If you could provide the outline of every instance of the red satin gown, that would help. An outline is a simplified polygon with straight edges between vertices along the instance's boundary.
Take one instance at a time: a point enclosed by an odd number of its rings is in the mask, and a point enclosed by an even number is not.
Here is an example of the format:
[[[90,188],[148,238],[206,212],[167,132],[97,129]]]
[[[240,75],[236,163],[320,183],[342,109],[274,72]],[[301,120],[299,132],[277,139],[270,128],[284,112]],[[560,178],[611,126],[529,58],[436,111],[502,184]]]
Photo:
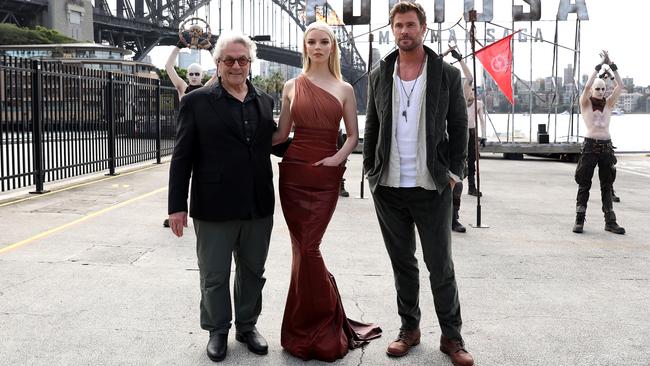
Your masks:
[[[294,138],[280,165],[279,186],[281,205],[290,233],[292,245],[292,272],[281,332],[281,346],[293,355],[304,360],[314,359],[332,361],[345,357],[349,349],[359,347],[381,335],[381,329],[373,324],[365,324],[347,319],[334,278],[327,269],[319,248],[323,236],[337,203],[340,183],[345,167],[311,166],[316,162],[337,152],[336,144],[339,125],[343,112],[342,105],[337,98],[302,75],[296,79],[291,114],[295,127]]]

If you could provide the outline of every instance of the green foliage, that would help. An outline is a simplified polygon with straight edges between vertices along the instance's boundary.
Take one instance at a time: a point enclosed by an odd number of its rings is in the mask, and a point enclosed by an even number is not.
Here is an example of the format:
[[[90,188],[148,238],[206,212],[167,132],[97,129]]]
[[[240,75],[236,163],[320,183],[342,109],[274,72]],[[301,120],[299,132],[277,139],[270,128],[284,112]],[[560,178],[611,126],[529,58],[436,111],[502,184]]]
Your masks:
[[[37,25],[35,28],[36,31],[43,35],[53,43],[77,43],[77,41],[58,32],[58,31]]]
[[[38,26],[34,29],[19,27],[13,24],[4,23],[0,25],[0,44],[4,45],[35,44],[69,43],[75,43],[78,41],[61,34],[55,30],[40,26]]]
[[[279,93],[281,93],[285,82],[284,77],[279,72],[275,72],[268,77],[257,76],[253,77],[252,82],[255,86],[259,88],[272,95],[276,95]]]

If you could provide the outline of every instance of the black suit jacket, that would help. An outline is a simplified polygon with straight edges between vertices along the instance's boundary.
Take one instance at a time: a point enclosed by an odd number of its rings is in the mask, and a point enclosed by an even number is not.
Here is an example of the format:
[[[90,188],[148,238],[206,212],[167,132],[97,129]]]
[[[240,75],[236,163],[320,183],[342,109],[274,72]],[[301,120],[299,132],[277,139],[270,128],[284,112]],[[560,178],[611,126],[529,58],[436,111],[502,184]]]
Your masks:
[[[191,217],[203,220],[216,221],[238,220],[264,217],[273,214],[275,201],[270,157],[272,136],[276,126],[273,119],[273,99],[262,91],[255,89],[255,98],[260,116],[255,133],[250,142],[245,141],[241,126],[242,121],[235,121],[225,100],[225,93],[220,85],[216,83],[191,92],[183,97],[180,106],[177,135],[170,167],[168,205],[168,213],[188,211],[187,200],[190,178],[192,178],[189,213]],[[247,81],[249,89],[254,87]]]
[[[426,160],[428,169],[434,181],[437,190],[442,192],[449,183],[449,170],[463,179],[468,145],[468,121],[466,104],[462,89],[460,71],[442,60],[435,52],[424,46],[427,55],[426,106]],[[371,73],[370,77],[365,127],[363,154],[364,169],[368,176],[369,184],[372,191],[376,188],[382,173],[388,164],[390,156],[393,115],[392,108],[393,94],[393,73],[398,49],[386,56]]]

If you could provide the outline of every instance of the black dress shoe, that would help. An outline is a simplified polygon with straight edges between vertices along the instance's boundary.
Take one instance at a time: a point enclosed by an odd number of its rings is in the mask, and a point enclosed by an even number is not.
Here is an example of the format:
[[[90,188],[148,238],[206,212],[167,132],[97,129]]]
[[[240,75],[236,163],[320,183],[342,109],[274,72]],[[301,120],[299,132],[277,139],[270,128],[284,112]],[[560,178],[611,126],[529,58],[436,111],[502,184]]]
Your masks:
[[[210,360],[215,362],[219,362],[225,359],[227,351],[227,346],[228,334],[223,334],[211,333],[209,341],[207,345],[207,354]]]
[[[259,355],[266,355],[268,352],[268,345],[266,341],[262,335],[256,330],[252,330],[247,332],[236,332],[236,340],[240,342],[245,343],[250,351]]]

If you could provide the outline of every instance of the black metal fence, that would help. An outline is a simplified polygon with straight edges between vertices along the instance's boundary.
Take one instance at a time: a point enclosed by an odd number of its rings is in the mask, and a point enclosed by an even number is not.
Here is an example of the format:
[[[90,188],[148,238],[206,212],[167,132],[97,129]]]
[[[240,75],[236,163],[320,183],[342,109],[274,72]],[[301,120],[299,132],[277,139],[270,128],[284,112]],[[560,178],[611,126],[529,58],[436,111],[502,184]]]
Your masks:
[[[95,70],[52,62],[2,56],[0,66],[0,192],[35,185],[35,192],[44,192],[44,183],[104,170],[113,175],[117,167],[150,160],[160,161],[161,157],[172,153],[174,141],[178,103],[175,89],[170,86],[161,86],[158,79]]]

